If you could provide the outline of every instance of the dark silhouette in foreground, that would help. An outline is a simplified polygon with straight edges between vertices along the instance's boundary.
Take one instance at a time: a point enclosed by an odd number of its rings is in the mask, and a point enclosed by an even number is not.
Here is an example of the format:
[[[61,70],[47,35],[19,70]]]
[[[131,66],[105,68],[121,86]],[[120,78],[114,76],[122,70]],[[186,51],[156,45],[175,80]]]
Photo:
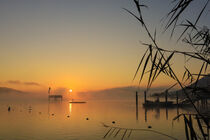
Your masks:
[[[8,110],[9,113],[11,109],[11,108],[9,105]]]

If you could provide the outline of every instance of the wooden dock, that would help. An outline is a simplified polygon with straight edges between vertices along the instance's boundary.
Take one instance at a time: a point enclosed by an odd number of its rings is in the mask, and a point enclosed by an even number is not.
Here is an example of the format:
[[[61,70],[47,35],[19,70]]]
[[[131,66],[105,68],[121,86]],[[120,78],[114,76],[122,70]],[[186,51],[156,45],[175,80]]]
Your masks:
[[[162,107],[170,108],[177,107],[188,107],[192,106],[192,104],[188,102],[180,102],[178,98],[178,94],[177,93],[176,102],[170,101],[168,101],[168,92],[166,89],[165,96],[165,101],[159,101],[159,97],[157,95],[157,99],[154,101],[147,100],[146,91],[144,93],[144,100],[143,107],[152,107],[150,108],[159,107],[159,108]]]
[[[52,87],[49,87],[48,94],[48,100],[50,101],[52,99],[55,101],[59,100],[62,101],[63,97],[62,95],[58,94],[50,94],[51,88]]]
[[[62,101],[62,97],[63,99],[62,95],[49,95],[48,97],[49,101],[50,99],[57,100],[58,100],[58,99]]]

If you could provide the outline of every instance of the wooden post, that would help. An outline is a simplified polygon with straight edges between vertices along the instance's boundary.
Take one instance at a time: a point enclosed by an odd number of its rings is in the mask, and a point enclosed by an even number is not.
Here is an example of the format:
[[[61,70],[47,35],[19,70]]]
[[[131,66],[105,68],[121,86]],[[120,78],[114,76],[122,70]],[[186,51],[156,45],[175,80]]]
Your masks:
[[[177,107],[179,103],[178,102],[178,92],[176,92],[176,101]]]
[[[146,91],[144,91],[144,103],[146,104],[147,99],[146,98]]]
[[[50,88],[49,86],[48,93],[50,95],[51,86]]]
[[[138,106],[138,92],[136,90],[136,106]]]
[[[138,92],[136,90],[136,120],[138,120]]]
[[[147,122],[147,108],[145,106],[145,122]]]
[[[165,101],[167,107],[168,101],[167,97],[168,95],[168,90],[166,90],[165,95]]]
[[[50,93],[51,87],[49,87],[48,92],[48,101],[50,101]]]
[[[206,105],[208,108],[208,99],[206,99]]]

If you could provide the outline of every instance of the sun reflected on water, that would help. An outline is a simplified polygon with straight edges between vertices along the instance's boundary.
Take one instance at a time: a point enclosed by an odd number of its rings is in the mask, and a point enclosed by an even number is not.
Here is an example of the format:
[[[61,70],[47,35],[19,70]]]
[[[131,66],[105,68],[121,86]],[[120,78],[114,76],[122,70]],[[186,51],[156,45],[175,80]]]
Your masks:
[[[72,111],[72,105],[73,104],[69,103],[69,111],[70,115]]]
[[[15,139],[16,137],[20,137],[24,140],[31,139],[40,139],[44,138],[49,139],[82,139],[88,140],[103,139],[103,136],[108,132],[107,128],[102,126],[101,123],[102,122],[107,125],[120,127],[140,129],[147,129],[149,125],[155,130],[167,134],[169,134],[180,139],[185,139],[184,127],[181,118],[179,122],[175,120],[173,128],[171,121],[177,114],[176,108],[168,109],[166,116],[166,109],[162,108],[157,109],[143,108],[143,106],[139,105],[138,112],[138,121],[136,121],[136,112],[135,108],[136,106],[135,101],[131,100],[121,101],[89,101],[85,104],[79,104],[77,103],[73,104],[68,101],[64,101],[41,102],[24,103],[20,102],[14,103],[12,105],[12,110],[8,113],[6,106],[11,102],[0,102],[0,110],[1,114],[0,119],[0,139]],[[161,140],[166,139],[164,136],[154,135],[150,133],[146,132],[133,131],[130,139],[133,140],[141,138],[146,139],[152,139]],[[120,138],[124,132],[120,131],[117,138]],[[182,110],[180,107],[179,112],[188,112],[188,110]],[[110,136],[109,139],[111,140],[115,140],[116,138]],[[28,111],[30,106],[32,108],[31,112]],[[142,102],[144,100],[139,100]]]

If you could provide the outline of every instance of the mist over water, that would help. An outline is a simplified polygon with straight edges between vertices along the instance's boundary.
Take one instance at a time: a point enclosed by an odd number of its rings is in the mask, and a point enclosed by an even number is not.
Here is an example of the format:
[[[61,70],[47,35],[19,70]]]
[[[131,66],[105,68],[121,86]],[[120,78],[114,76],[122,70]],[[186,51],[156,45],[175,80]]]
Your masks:
[[[185,137],[183,120],[181,119],[172,123],[172,119],[179,113],[192,111],[190,108],[177,110],[176,108],[167,109],[163,108],[145,108],[142,106],[143,98],[139,96],[138,117],[136,114],[135,93],[126,91],[129,98],[120,98],[116,99],[115,95],[108,98],[101,99],[93,98],[86,99],[87,103],[81,104],[73,104],[69,103],[70,99],[65,98],[63,101],[58,100],[56,101],[48,101],[47,94],[44,96],[34,95],[34,93],[26,93],[21,95],[10,95],[6,96],[1,94],[0,111],[1,115],[0,116],[0,139],[5,139],[9,140],[18,139],[25,140],[32,139],[47,140],[45,139],[59,140],[63,139],[76,140],[74,139],[83,140],[96,140],[103,139],[105,135],[110,128],[104,127],[104,124],[109,126],[120,127],[131,129],[139,129],[154,130],[177,138],[178,139],[184,139]],[[171,138],[148,131],[133,131],[129,139],[147,139],[166,140]],[[114,136],[117,131],[116,131],[105,137],[105,139],[121,139],[124,133],[124,130],[120,131],[115,138]],[[84,98],[76,98],[75,100],[84,100]],[[126,134],[125,139],[128,139],[128,134]],[[8,107],[11,107],[11,111],[8,111]],[[153,128],[148,128],[149,125]]]

